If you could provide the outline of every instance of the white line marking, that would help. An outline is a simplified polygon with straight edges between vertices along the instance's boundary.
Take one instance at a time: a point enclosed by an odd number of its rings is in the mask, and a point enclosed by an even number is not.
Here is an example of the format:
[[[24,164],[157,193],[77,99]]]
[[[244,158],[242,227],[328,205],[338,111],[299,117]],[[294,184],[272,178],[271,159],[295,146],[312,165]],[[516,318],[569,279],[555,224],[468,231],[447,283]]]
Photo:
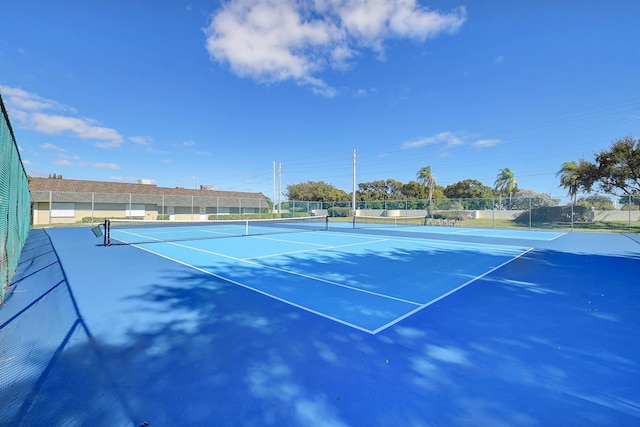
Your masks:
[[[243,259],[203,249],[196,248],[175,242],[163,242],[169,245],[176,246],[217,256],[235,261],[294,275],[319,282],[379,297],[417,306],[416,308],[379,327],[373,331],[285,299],[237,281],[206,270],[135,244],[130,245],[140,249],[228,282],[256,292],[290,305],[353,328],[374,335],[389,328],[394,325],[431,305],[477,281],[515,260],[532,251],[535,248],[519,248],[519,254],[497,266],[426,303],[420,303],[370,291],[320,278],[250,261],[261,257]],[[426,241],[413,238],[404,238],[398,239],[385,238],[322,248],[314,248],[307,251],[316,251],[377,243],[387,241],[396,241],[408,243],[418,243],[427,245],[434,240]],[[493,245],[478,243],[466,243],[435,240],[441,246],[465,247],[474,248],[483,247],[512,248],[515,252],[519,247],[506,245]],[[306,252],[304,250],[292,252]]]
[[[254,257],[242,258],[246,260],[261,259],[282,256],[291,254],[308,252],[323,251],[338,249],[349,247],[365,245],[372,243],[377,243],[389,240],[390,239],[377,239],[377,240],[365,242],[359,242],[340,245],[327,246],[327,245],[317,248],[306,249],[302,250],[278,253],[258,256]]]
[[[130,245],[142,250],[169,260],[201,272],[227,282],[250,290],[303,310],[353,328],[373,335],[373,331],[340,319],[298,304],[261,290],[242,283],[235,280],[192,265],[179,260],[137,245]]]
[[[175,242],[167,242],[167,244],[181,247],[189,250],[193,250],[229,259],[235,261],[263,268],[281,272],[288,274],[297,276],[335,286],[344,288],[355,291],[372,295],[383,298],[397,301],[414,305],[419,305],[421,303],[371,291],[340,283],[301,273],[267,265],[252,261],[247,259],[243,259],[202,249],[192,247]]]
[[[564,232],[553,238],[550,240],[552,241],[569,233]]]
[[[533,248],[529,248],[524,252],[508,260],[496,267],[492,268],[483,274],[472,279],[447,292],[432,300],[424,304],[412,311],[403,315],[384,325],[376,329],[372,332],[374,335],[396,324],[402,320],[435,303],[473,283],[479,280],[497,270],[535,249]]]

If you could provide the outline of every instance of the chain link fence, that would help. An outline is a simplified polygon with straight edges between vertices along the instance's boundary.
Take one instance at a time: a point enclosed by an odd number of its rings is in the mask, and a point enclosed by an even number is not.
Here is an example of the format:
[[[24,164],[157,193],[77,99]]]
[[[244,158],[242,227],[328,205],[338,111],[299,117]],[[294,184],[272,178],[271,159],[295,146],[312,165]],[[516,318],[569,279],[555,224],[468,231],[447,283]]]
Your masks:
[[[32,191],[33,222],[34,226],[49,226],[79,224],[94,224],[103,222],[105,218],[114,219],[176,220],[203,220],[249,218],[268,218],[274,216],[272,207],[265,198],[243,198],[216,196],[168,195],[156,194],[132,194],[116,193]]]
[[[98,193],[81,193],[34,191],[31,195],[33,210],[34,226],[46,226],[101,223],[106,218],[161,220],[195,220],[242,219],[327,215],[336,219],[350,217],[354,214],[362,216],[405,216],[410,217],[423,216],[429,219],[428,225],[453,224],[461,226],[499,228],[570,229],[638,233],[640,229],[640,197],[600,195],[592,196],[576,201],[565,197],[487,198],[415,200],[377,200],[356,202],[355,210],[349,201],[327,202],[288,200],[274,206],[265,198],[243,198],[210,196]]]
[[[0,274],[2,278],[2,285],[0,289],[0,305],[4,300],[5,291],[18,264],[21,252],[30,230],[30,197],[27,174],[24,169],[8,115],[1,97],[0,98],[0,106],[2,112],[0,116]]]
[[[587,231],[602,231],[640,233],[640,197],[625,195],[621,196],[597,195],[574,201],[568,198],[480,198],[458,199],[406,200],[390,200],[360,201],[356,203],[355,214],[363,216],[398,217],[410,217],[423,216],[429,219],[428,224],[437,225],[454,224],[461,226],[492,228],[567,229]],[[351,202],[317,202],[287,201],[282,204],[282,211],[300,214],[325,215],[336,218],[352,216],[354,211]]]

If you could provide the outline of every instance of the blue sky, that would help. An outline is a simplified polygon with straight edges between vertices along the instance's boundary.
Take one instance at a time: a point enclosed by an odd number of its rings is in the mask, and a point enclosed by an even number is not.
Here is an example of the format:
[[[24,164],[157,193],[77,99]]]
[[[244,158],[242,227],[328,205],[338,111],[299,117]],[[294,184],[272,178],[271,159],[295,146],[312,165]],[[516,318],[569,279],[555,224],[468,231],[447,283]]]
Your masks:
[[[635,0],[591,1],[529,1],[321,0],[304,2],[291,0],[163,1],[0,0],[0,87],[28,173],[36,177],[59,173],[66,178],[132,182],[145,178],[166,187],[211,185],[220,190],[253,191],[273,197],[273,163],[282,164],[282,185],[322,180],[348,192],[352,190],[353,150],[357,149],[357,182],[393,178],[408,183],[422,166],[430,165],[438,183],[445,186],[470,177],[492,187],[499,170],[508,166],[515,174],[519,187],[564,196],[555,174],[565,161],[588,158],[624,135],[640,135],[640,2]]]

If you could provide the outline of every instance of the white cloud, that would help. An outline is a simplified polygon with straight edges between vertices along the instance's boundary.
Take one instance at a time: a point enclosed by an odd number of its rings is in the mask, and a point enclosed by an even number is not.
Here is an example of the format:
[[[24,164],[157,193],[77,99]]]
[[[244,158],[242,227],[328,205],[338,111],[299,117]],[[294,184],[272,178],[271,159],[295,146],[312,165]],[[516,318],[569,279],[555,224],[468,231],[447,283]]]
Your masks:
[[[51,135],[65,133],[70,133],[81,139],[97,140],[96,146],[103,148],[119,147],[123,142],[122,136],[114,129],[101,126],[94,120],[85,118],[77,117],[76,111],[55,101],[49,100],[21,89],[4,86],[0,86],[12,119],[25,128]]]
[[[153,143],[153,138],[148,136],[131,136],[133,137],[129,137],[129,140],[136,144],[145,146],[149,146]]]
[[[228,63],[232,70],[239,75],[249,77],[261,82],[277,82],[289,80],[311,87],[314,93],[329,97],[336,96],[336,89],[315,75],[328,67],[343,69],[365,49],[371,49],[381,58],[384,53],[384,42],[391,38],[406,38],[421,42],[442,33],[452,33],[458,30],[466,20],[466,10],[460,7],[447,14],[425,8],[415,0],[318,0],[311,2],[300,0],[230,0],[212,17],[210,25],[205,29],[207,38],[206,47],[212,59],[222,63]]]
[[[63,159],[58,159],[51,162],[55,165],[60,166],[72,166],[73,164],[69,160]]]
[[[66,151],[62,148],[58,147],[53,144],[49,143],[46,143],[39,145],[39,148],[45,150],[54,150],[62,152]]]
[[[122,169],[120,166],[113,163],[97,163],[94,165],[96,168],[105,169],[109,169],[118,170]]]
[[[404,142],[402,146],[403,149],[409,149],[420,148],[429,145],[442,145],[449,147],[463,144],[466,137],[459,132],[445,131],[433,136],[423,137]]]
[[[365,89],[361,88],[361,89],[356,90],[354,94],[354,98],[362,98],[370,96],[371,94],[375,94],[377,92],[377,88]]]
[[[503,141],[499,139],[482,139],[473,143],[473,146],[477,148],[482,148],[491,147],[499,144]]]
[[[7,103],[17,110],[26,111],[37,111],[48,110],[67,111],[73,113],[76,111],[71,108],[63,105],[55,101],[43,98],[33,93],[28,92],[21,89],[0,85],[0,90]]]

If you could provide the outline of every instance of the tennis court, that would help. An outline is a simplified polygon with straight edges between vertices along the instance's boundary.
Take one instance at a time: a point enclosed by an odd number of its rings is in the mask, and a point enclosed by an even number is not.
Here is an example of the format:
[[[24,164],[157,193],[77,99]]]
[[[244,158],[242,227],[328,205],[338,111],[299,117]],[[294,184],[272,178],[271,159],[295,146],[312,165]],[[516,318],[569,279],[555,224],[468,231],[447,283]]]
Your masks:
[[[62,310],[69,323],[26,356],[15,359],[24,365],[47,364],[9,419],[28,425],[70,423],[100,425],[213,425],[376,426],[419,425],[462,426],[637,425],[640,421],[640,315],[637,310],[639,299],[640,244],[630,236],[619,234],[574,233],[388,225],[355,228],[349,223],[315,221],[308,226],[291,228],[266,224],[262,232],[247,232],[249,224],[229,224],[229,228],[212,227],[201,231],[217,238],[204,238],[182,229],[113,227],[107,247],[86,228],[32,230],[16,280],[18,290],[0,312],[0,323],[10,326],[32,311],[31,321],[22,321],[25,341],[35,341],[45,315]],[[68,283],[67,292],[57,287],[34,305],[32,297],[43,281]],[[37,359],[45,346],[56,348],[54,358]]]
[[[146,230],[135,228],[118,229],[112,232],[122,242],[149,241],[138,245],[141,249],[310,312],[369,333],[377,333],[524,254],[529,248],[511,246],[372,236],[342,233],[289,233],[278,235],[260,233],[241,239],[207,239],[206,236],[230,236],[243,233],[245,225],[185,227],[180,229],[163,227]],[[355,259],[368,256],[378,257],[374,276],[370,268],[362,268]],[[423,278],[425,272],[422,268],[406,269],[406,262],[427,266],[435,260],[438,266],[429,268],[429,284],[425,285]],[[180,241],[160,242],[162,236]],[[191,236],[194,240],[184,243],[185,235]]]

